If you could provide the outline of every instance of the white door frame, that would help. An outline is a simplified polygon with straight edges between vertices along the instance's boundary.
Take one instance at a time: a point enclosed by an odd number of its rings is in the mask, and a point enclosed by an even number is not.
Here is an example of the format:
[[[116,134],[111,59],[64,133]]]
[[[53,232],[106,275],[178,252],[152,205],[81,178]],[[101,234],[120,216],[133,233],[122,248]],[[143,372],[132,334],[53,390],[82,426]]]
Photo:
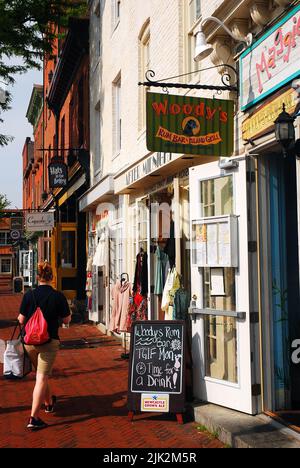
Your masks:
[[[193,335],[194,385],[194,393],[196,398],[253,415],[256,409],[252,392],[251,339],[249,283],[248,236],[247,203],[246,160],[239,160],[239,168],[231,172],[222,173],[217,161],[190,169],[191,224],[194,219],[202,217],[200,202],[200,181],[232,175],[233,179],[234,213],[238,218],[239,265],[236,271],[236,311],[246,313],[246,318],[242,320],[237,319],[237,354],[238,384],[218,380],[205,376],[205,364],[204,315],[196,315],[192,325]],[[196,304],[199,309],[203,308],[202,272],[191,262],[192,276],[192,294],[197,296]]]

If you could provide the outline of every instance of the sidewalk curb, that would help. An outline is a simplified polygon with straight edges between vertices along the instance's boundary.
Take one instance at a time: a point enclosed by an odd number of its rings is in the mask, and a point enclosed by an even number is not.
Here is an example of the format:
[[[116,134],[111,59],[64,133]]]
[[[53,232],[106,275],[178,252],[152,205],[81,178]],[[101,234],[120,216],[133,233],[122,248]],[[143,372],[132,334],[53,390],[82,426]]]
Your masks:
[[[196,422],[206,427],[208,431],[216,435],[217,438],[226,445],[235,448],[300,448],[300,435],[270,418],[264,415],[252,416],[234,411],[225,408],[210,404],[195,403],[190,405],[189,410],[194,416]]]

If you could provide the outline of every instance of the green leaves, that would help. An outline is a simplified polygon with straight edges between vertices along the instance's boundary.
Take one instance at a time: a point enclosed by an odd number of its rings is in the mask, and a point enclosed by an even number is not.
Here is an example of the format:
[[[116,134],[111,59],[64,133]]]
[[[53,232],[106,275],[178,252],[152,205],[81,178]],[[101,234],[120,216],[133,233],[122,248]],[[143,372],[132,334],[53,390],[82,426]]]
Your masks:
[[[0,211],[5,209],[6,208],[10,205],[10,201],[7,199],[6,195],[0,193]],[[1,214],[0,212],[0,216],[1,218]]]
[[[67,27],[70,18],[85,15],[87,10],[87,2],[84,0],[12,0],[8,1],[0,0],[0,80],[9,85],[13,84],[15,80],[14,75],[17,73],[24,73],[31,68],[40,68],[45,55],[51,54],[54,42],[58,35]],[[0,113],[7,110],[10,99],[10,95],[8,93],[8,101],[4,103],[0,103]],[[10,137],[0,136],[0,146],[2,146],[10,141]],[[22,63],[17,65],[11,62],[16,58],[22,58]]]

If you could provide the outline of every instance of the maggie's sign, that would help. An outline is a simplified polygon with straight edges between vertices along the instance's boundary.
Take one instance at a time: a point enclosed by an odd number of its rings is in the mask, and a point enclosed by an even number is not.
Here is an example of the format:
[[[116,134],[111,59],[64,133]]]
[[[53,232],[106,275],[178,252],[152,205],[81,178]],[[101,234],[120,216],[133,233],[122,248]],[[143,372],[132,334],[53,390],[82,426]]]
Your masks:
[[[234,110],[233,101],[225,100],[198,98],[173,95],[164,95],[156,93],[147,93],[147,147],[149,151],[161,153],[176,153],[200,155],[223,156],[231,156],[233,152],[233,116]]]
[[[240,62],[240,85],[241,109],[245,110],[257,103],[278,89],[291,81],[300,75],[300,4],[271,29],[258,41],[241,55]]]

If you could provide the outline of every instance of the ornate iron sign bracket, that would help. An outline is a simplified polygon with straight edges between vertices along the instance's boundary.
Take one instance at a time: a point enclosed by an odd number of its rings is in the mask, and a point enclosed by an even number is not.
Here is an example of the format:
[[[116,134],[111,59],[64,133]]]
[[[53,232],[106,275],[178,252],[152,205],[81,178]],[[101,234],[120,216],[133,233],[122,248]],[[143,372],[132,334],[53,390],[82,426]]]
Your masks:
[[[236,69],[232,66],[227,64],[223,64],[211,67],[200,70],[193,72],[159,80],[154,80],[156,73],[152,70],[148,70],[145,76],[147,81],[138,83],[139,86],[152,87],[160,87],[166,92],[168,92],[168,88],[172,88],[213,90],[217,91],[219,93],[226,91],[238,92],[238,73]],[[195,84],[179,83],[167,82],[170,80],[183,77],[216,68],[221,67],[225,69],[221,76],[222,85],[218,86],[217,85]],[[230,74],[230,70],[234,73],[235,77],[235,82],[232,84],[231,82],[232,78]]]

